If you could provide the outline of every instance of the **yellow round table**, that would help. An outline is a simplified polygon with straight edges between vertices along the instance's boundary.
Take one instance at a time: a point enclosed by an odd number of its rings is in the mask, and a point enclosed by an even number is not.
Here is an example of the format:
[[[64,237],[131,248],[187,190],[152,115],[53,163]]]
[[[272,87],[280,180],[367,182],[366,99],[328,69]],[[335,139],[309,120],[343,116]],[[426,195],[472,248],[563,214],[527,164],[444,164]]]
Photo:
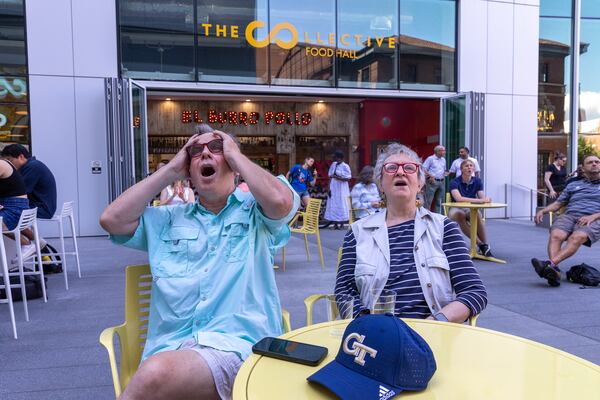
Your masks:
[[[500,263],[506,263],[506,261],[493,257],[487,257],[477,253],[477,245],[476,241],[477,235],[477,229],[478,221],[477,216],[478,210],[484,209],[501,208],[507,207],[507,204],[501,203],[481,203],[459,202],[448,202],[441,205],[450,208],[466,208],[470,210],[469,222],[470,224],[470,257]]]
[[[405,319],[406,323],[422,336],[433,349],[438,369],[424,392],[402,392],[398,398],[452,400],[513,400],[522,399],[559,400],[600,399],[600,366],[551,347],[522,338],[486,329],[457,324],[426,320]],[[341,337],[330,335],[331,327],[344,328],[350,321],[338,321],[314,325],[292,331],[282,336],[284,338],[328,347],[329,354],[317,368],[252,354],[243,364],[236,379],[233,392],[233,400],[256,400],[335,399],[336,397],[325,389],[307,381],[307,377],[335,358],[341,342]]]

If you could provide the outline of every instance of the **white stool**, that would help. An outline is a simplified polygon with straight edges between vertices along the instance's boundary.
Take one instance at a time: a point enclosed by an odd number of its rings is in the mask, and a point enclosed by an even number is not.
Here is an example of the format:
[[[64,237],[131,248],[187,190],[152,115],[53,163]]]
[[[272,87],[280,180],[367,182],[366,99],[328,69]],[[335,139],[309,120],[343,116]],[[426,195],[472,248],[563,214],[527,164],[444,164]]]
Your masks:
[[[62,210],[50,219],[44,219],[40,218],[39,221],[44,222],[57,222],[59,227],[59,231],[61,246],[59,256],[60,254],[60,259],[59,263],[61,264],[63,271],[66,289],[68,290],[67,264],[66,257],[68,255],[75,255],[78,273],[78,277],[81,278],[80,266],[76,236],[73,207],[74,201],[63,203]],[[67,217],[70,221],[71,231],[73,241],[74,251],[68,252],[65,251],[65,241],[63,220]],[[45,261],[42,263],[57,263],[54,261]]]
[[[42,283],[42,290],[44,302],[47,302],[47,298],[45,280],[39,243],[39,236],[37,224],[37,208],[22,211],[18,224],[13,230],[7,230],[2,232],[14,235],[16,243],[18,269],[19,273],[9,273],[8,276],[19,276],[20,284],[11,286],[16,287],[20,287],[23,301],[26,321],[29,321],[26,292],[25,279],[25,275],[39,275]],[[20,238],[21,232],[26,229],[32,229],[34,236],[33,244],[35,247],[35,254],[29,257],[34,259],[27,264],[32,264],[32,271],[28,272],[24,272],[24,265],[26,261],[23,257],[22,249],[20,243]]]
[[[8,272],[7,257],[4,242],[4,236],[0,240],[0,262],[2,269],[2,277],[4,284],[0,284],[0,289],[4,289],[6,295],[6,299],[0,299],[0,303],[8,303],[14,338],[17,339],[17,333],[16,326],[13,303],[10,281],[10,277]],[[0,226],[2,226],[2,217],[0,217]]]

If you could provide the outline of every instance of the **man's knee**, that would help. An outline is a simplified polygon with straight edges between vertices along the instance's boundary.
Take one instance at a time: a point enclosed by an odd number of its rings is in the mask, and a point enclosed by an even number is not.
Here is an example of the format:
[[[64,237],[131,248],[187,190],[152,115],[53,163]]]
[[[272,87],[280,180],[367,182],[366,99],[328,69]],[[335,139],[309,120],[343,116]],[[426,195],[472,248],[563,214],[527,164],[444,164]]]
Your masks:
[[[452,213],[451,213],[450,217],[451,219],[460,223],[461,222],[465,222],[467,218],[465,213],[461,211],[456,211]]]
[[[568,233],[559,229],[552,229],[550,233],[550,240],[559,241],[565,241],[569,237]]]
[[[578,231],[575,231],[568,239],[569,243],[571,243],[577,245],[581,245],[583,244],[589,239],[586,233]]]

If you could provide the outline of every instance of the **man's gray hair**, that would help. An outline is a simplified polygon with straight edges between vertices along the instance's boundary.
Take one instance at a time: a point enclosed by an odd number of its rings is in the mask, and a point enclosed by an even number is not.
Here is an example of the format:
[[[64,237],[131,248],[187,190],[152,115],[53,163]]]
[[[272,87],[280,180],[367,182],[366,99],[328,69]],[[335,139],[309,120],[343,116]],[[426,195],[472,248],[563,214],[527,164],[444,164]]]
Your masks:
[[[201,134],[211,133],[216,130],[209,125],[205,123],[201,123],[201,124],[196,125],[194,129],[194,134],[203,135]],[[228,135],[233,139],[236,144],[240,147],[240,142],[237,136],[234,134],[228,132],[224,132]]]
[[[436,145],[434,148],[434,152],[440,151],[441,150],[445,150],[445,147],[442,145]]]
[[[381,190],[381,181],[383,169],[384,164],[386,159],[394,155],[398,155],[403,154],[409,158],[415,163],[419,165],[418,174],[419,181],[423,186],[425,183],[425,174],[422,167],[422,160],[413,150],[406,146],[399,143],[392,143],[388,145],[378,157],[375,167],[375,180],[377,184]]]

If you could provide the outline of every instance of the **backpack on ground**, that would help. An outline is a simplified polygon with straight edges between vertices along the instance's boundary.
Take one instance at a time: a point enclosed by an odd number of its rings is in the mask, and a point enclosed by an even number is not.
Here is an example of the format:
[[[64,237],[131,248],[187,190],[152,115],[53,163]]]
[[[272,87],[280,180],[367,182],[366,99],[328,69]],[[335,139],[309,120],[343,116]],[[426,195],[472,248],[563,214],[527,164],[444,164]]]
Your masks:
[[[27,300],[39,298],[43,297],[42,285],[41,280],[39,275],[27,275],[24,277]],[[13,301],[22,301],[21,288],[12,286],[20,283],[18,274],[17,276],[10,276],[11,292]],[[0,298],[6,298],[6,293],[4,288],[0,290]],[[9,273],[13,273],[18,272],[18,267],[9,269]],[[32,272],[32,270],[24,267],[24,272]],[[0,277],[0,281],[4,284],[5,276]],[[45,278],[46,282],[47,278]]]
[[[63,269],[61,259],[57,250],[51,244],[46,244],[46,246],[41,249],[42,258],[43,262],[44,274],[62,273]]]
[[[597,269],[584,263],[583,264],[572,266],[566,274],[567,278],[570,282],[577,283],[587,286],[598,286],[600,283],[600,271]]]

